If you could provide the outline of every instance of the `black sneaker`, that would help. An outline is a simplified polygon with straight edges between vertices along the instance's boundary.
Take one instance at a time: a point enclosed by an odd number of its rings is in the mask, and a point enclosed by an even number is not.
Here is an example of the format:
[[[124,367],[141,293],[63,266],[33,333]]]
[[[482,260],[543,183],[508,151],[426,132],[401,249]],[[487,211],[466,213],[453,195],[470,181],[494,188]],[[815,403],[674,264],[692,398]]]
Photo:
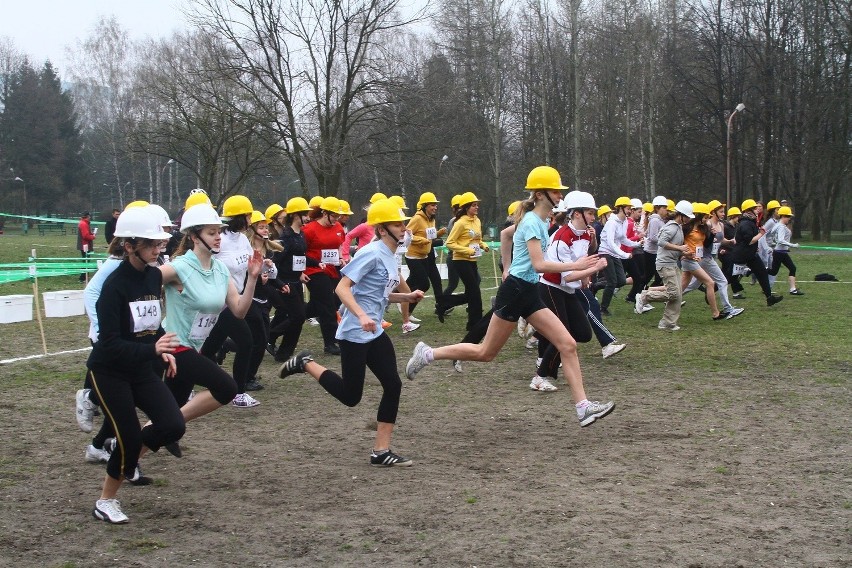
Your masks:
[[[287,360],[280,368],[279,375],[282,378],[298,373],[305,373],[305,366],[307,362],[313,361],[313,357],[309,351],[301,351],[301,352]]]
[[[790,295],[799,296],[804,295],[804,292],[796,288],[796,289],[791,290],[789,293]]]
[[[332,343],[324,346],[324,353],[332,355],[340,355],[341,353],[339,346],[336,344]]]
[[[736,292],[738,293],[734,293],[732,297],[735,299],[745,299],[746,295],[742,292]]]
[[[771,296],[767,298],[767,306],[771,306],[780,302],[784,299],[783,296],[779,295],[771,295]]]
[[[601,314],[605,316],[611,316],[611,314],[607,308],[601,308]]]
[[[269,354],[274,356],[276,352],[276,348],[274,344],[270,343],[269,342],[266,346],[266,350]]]
[[[144,475],[141,470],[137,465],[133,477],[126,477],[128,482],[135,486],[145,486],[153,484],[153,479]]]
[[[178,442],[176,441],[163,446],[170,454],[177,458],[181,458],[183,454],[182,455],[182,450]]]
[[[410,459],[397,455],[390,450],[387,450],[379,454],[374,451],[371,453],[370,462],[372,466],[381,467],[389,467],[396,466],[401,467],[414,465]]]
[[[261,390],[265,387],[255,378],[249,380],[246,384],[245,391],[256,391]]]
[[[445,321],[445,319],[446,311],[440,307],[436,307],[435,312],[439,321],[442,325]]]

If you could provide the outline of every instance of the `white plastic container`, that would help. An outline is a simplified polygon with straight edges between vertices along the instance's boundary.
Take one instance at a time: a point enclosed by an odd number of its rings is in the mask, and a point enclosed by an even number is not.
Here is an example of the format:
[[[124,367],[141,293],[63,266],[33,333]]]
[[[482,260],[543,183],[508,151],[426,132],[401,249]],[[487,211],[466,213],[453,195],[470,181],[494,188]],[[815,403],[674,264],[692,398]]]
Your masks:
[[[440,277],[443,281],[448,279],[448,273],[447,264],[443,263],[437,263],[437,266]]]
[[[65,317],[85,314],[82,290],[64,290],[66,291],[44,292],[43,295],[45,314],[46,317]]]
[[[5,296],[0,296],[0,323],[10,323],[26,321],[31,321],[33,318],[33,295],[7,295]]]

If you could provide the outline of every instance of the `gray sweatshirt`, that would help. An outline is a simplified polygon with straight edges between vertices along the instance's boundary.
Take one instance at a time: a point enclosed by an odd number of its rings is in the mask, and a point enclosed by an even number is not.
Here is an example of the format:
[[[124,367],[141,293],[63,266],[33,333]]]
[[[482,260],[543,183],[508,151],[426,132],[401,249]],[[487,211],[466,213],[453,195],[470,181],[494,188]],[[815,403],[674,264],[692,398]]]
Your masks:
[[[787,226],[780,222],[775,225],[773,235],[775,244],[774,249],[776,251],[789,251],[790,248],[798,246],[790,242],[792,234],[791,230]]]
[[[676,221],[670,219],[663,227],[659,233],[658,240],[658,250],[656,260],[656,267],[658,271],[661,268],[672,268],[677,267],[677,263],[682,254],[680,250],[671,250],[664,247],[666,243],[677,245],[683,245],[684,239],[682,228]]]
[[[643,247],[644,251],[651,254],[656,254],[658,250],[658,236],[665,223],[658,213],[654,213],[649,218],[646,237]]]

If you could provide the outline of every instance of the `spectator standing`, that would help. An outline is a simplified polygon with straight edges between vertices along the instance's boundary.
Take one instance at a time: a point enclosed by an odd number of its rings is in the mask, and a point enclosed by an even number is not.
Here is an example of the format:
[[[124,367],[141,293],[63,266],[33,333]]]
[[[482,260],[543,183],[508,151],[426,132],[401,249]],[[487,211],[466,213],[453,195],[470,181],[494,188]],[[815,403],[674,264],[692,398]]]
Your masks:
[[[92,249],[95,236],[91,229],[90,220],[90,213],[87,211],[82,214],[77,230],[77,250],[80,251],[82,259],[87,259],[89,253]],[[80,274],[79,278],[80,282],[85,282],[87,274],[85,268]]]

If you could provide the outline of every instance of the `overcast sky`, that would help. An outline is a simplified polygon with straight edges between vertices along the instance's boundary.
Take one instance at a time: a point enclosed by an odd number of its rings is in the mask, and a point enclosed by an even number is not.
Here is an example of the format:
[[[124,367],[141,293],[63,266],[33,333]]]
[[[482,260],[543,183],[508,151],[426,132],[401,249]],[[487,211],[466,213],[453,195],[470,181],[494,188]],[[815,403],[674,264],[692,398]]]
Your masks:
[[[0,0],[0,38],[8,37],[20,51],[30,56],[34,66],[39,67],[46,59],[50,59],[63,75],[66,62],[65,47],[74,47],[77,41],[89,36],[100,16],[114,15],[122,27],[128,30],[133,41],[149,36],[154,37],[169,36],[173,30],[187,27],[180,7],[188,5],[186,0]]]

